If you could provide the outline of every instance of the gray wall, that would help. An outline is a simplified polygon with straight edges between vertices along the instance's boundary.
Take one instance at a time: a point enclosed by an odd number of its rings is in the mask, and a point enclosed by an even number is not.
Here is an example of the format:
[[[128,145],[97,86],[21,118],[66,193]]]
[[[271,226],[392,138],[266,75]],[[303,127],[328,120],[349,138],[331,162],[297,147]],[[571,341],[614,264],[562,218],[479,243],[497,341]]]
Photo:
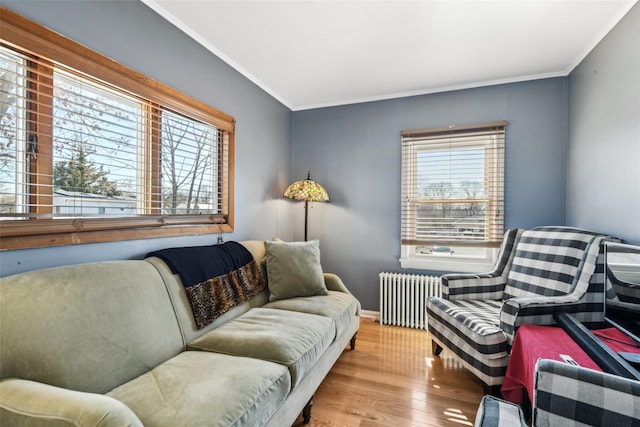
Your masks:
[[[640,244],[640,4],[637,4],[570,75],[569,82],[570,131],[567,182],[567,224],[593,229],[621,237],[633,244]]]
[[[286,239],[291,237],[291,206],[280,198],[290,180],[291,148],[291,111],[202,47],[139,1],[2,1],[2,5],[19,13],[153,78],[197,98],[236,118],[235,233],[225,236],[226,240],[267,239],[277,234]],[[0,252],[0,272],[2,276],[42,267],[99,260],[138,258],[154,249],[173,246],[215,243],[217,236],[208,236],[142,240],[115,243],[84,245],[46,249],[7,251]]]
[[[505,219],[506,227],[531,227],[539,225],[563,225],[565,218],[565,175],[568,133],[567,78],[557,78],[527,82],[322,109],[293,112],[293,177],[302,177],[310,169],[313,177],[326,188],[332,200],[327,204],[314,204],[309,214],[309,238],[320,238],[324,269],[339,274],[358,298],[365,309],[378,310],[378,273],[382,271],[400,271],[400,206],[401,130],[507,119],[506,146],[506,196]],[[294,237],[302,240],[304,211],[301,207],[294,214]]]

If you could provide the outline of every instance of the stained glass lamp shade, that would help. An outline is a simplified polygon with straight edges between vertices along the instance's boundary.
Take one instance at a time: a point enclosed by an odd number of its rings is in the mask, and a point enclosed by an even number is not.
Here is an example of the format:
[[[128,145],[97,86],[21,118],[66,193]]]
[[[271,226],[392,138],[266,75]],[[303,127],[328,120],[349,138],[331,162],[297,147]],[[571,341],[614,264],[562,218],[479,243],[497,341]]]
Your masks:
[[[302,180],[297,181],[290,185],[284,193],[284,197],[295,200],[305,200],[305,221],[304,240],[307,241],[308,215],[308,202],[329,202],[329,197],[327,192],[320,184],[310,179],[310,170],[307,178]]]

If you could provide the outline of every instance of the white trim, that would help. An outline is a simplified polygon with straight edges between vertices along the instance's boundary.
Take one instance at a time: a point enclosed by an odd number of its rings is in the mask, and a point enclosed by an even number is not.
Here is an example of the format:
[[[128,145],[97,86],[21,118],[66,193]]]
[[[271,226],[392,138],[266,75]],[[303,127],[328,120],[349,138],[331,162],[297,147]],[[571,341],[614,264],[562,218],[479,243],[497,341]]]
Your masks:
[[[559,77],[565,77],[569,74],[564,70],[561,71],[537,74],[485,81],[480,81],[464,84],[437,87],[413,91],[399,92],[394,92],[368,97],[331,101],[317,104],[290,106],[291,111],[298,111],[347,105],[395,99],[416,96],[454,91],[479,88],[512,83],[517,83]]]
[[[399,260],[402,269],[413,269],[452,273],[484,273],[492,270],[494,266],[499,252],[499,248],[485,248],[485,256],[480,256],[476,257],[468,256],[434,255],[429,256],[419,255],[415,253],[415,246],[407,245],[401,245],[401,256]]]
[[[495,263],[490,261],[482,262],[477,260],[459,259],[446,259],[442,258],[430,260],[422,260],[407,258],[399,258],[402,269],[414,269],[454,273],[482,273],[490,271],[493,267]]]
[[[380,317],[380,313],[379,311],[365,310],[361,310],[360,313],[360,317],[363,318],[369,318],[375,321],[379,321]]]

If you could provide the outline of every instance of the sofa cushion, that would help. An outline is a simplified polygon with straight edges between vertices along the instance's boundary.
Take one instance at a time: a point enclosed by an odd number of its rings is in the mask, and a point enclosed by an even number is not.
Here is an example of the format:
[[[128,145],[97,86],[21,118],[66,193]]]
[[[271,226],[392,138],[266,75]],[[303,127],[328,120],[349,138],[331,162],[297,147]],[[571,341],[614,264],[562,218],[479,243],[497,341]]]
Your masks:
[[[158,271],[145,261],[132,260],[89,263],[32,271],[0,279],[0,378],[17,377],[84,392],[104,393],[121,384],[134,378],[183,351],[185,347],[171,302]]]
[[[466,342],[482,354],[494,354],[508,351],[506,336],[499,326],[499,316],[501,301],[490,300],[484,301],[451,301],[431,297],[428,301],[429,314],[435,318],[443,320],[449,327],[451,334],[457,334],[457,338]]]
[[[336,336],[341,335],[346,329],[357,312],[358,308],[358,302],[351,294],[335,291],[328,291],[327,295],[293,298],[271,302],[263,307],[315,314],[327,317],[334,321],[336,329]]]
[[[286,368],[277,364],[255,359],[243,358],[208,352],[184,352],[162,364],[145,374],[112,390],[108,395],[122,402],[132,409],[145,426],[170,427],[179,425],[190,426],[263,426],[284,401],[290,389],[290,377]]]
[[[524,231],[516,247],[516,253],[508,276],[503,299],[514,297],[556,296],[569,294],[575,287],[578,281],[580,273],[587,260],[587,250],[597,235],[593,233],[577,229],[543,227]]]
[[[502,384],[509,358],[507,336],[497,325],[500,309],[502,302],[498,300],[470,301],[457,300],[453,301],[433,297],[428,299],[427,306],[428,323],[431,336],[458,356],[469,370],[484,381],[488,385]]]
[[[327,317],[298,312],[266,308],[253,308],[237,318],[230,321],[197,339],[188,345],[188,349],[215,352],[260,359],[278,363],[285,366],[291,371],[292,387],[296,386],[306,373],[316,362],[335,338],[335,327],[333,321]]]
[[[266,263],[270,301],[295,297],[300,297],[318,295],[326,295],[327,291],[320,262],[319,240],[314,240],[307,242],[295,242],[265,241],[266,255]]]

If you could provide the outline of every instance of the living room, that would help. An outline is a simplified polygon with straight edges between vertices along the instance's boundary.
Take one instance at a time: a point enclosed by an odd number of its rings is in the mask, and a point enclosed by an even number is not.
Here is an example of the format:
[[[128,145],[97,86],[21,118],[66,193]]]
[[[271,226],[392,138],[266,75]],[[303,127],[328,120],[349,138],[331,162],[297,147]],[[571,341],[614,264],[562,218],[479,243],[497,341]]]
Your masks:
[[[205,102],[235,117],[237,124],[235,194],[235,231],[224,240],[269,239],[276,235],[286,240],[303,239],[303,205],[287,202],[280,196],[291,182],[306,177],[307,172],[327,189],[332,201],[314,204],[309,215],[310,237],[321,239],[324,269],[340,274],[360,299],[365,310],[377,311],[378,273],[399,270],[400,249],[400,161],[399,136],[400,130],[492,120],[507,120],[509,130],[506,155],[505,228],[560,224],[587,228],[617,236],[632,244],[640,244],[640,231],[634,219],[639,203],[636,167],[638,144],[637,95],[638,88],[634,22],[638,13],[636,5],[619,24],[568,76],[389,100],[292,112],[145,6],[137,2],[26,2],[5,2],[6,6],[141,72],[179,88],[193,83],[192,94],[202,94]],[[135,258],[153,249],[185,243],[212,242],[210,237],[197,236],[189,238],[164,239],[3,252],[1,269],[4,275],[75,261]],[[180,62],[170,61],[177,52],[185,57]],[[611,126],[599,127],[605,117]],[[120,30],[111,34],[116,22]],[[172,46],[170,51],[157,46]],[[192,64],[186,71],[182,64]]]
[[[324,270],[338,274],[360,302],[364,311],[379,312],[378,274],[383,271],[400,271],[400,134],[402,130],[498,120],[508,121],[505,163],[505,228],[529,228],[544,225],[564,225],[585,228],[616,236],[631,244],[640,245],[640,229],[637,218],[640,211],[640,121],[640,6],[634,4],[619,22],[579,64],[564,75],[376,101],[297,110],[287,107],[141,2],[135,1],[3,1],[2,5],[138,71],[198,98],[235,118],[237,132],[235,144],[234,232],[224,234],[224,240],[270,239],[276,236],[288,241],[303,240],[304,205],[281,199],[287,185],[310,174],[329,191],[330,203],[313,203],[309,217],[309,236],[320,241]],[[152,251],[168,247],[215,243],[219,235],[202,235],[1,251],[0,268],[2,276],[53,266],[94,261],[137,259]]]

